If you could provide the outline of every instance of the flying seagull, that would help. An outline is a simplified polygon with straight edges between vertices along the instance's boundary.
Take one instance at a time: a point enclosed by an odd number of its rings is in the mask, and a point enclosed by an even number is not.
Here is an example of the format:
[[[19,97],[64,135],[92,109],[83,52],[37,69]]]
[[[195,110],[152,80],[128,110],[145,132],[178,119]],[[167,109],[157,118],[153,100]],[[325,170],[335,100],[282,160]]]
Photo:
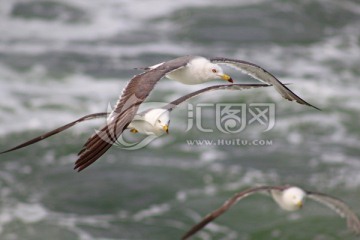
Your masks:
[[[327,206],[339,214],[341,217],[346,218],[348,228],[356,234],[360,234],[360,221],[356,214],[342,201],[333,197],[322,193],[307,191],[295,186],[286,185],[284,186],[263,186],[251,188],[238,193],[228,200],[220,207],[206,216],[197,224],[190,229],[182,238],[182,240],[186,240],[203,228],[209,223],[221,215],[240,200],[253,194],[258,192],[269,193],[277,204],[283,209],[287,211],[294,211],[299,210],[303,206],[305,198],[312,199],[322,204]]]
[[[215,79],[223,79],[232,83],[232,78],[224,73],[221,67],[205,58],[196,56],[184,56],[159,64],[132,78],[124,89],[110,116],[108,123],[100,130],[89,138],[78,155],[78,159],[75,164],[75,169],[81,171],[99,158],[109,149],[131,122],[136,114],[140,104],[146,99],[158,81],[165,76],[169,78],[185,84],[200,84]]]
[[[133,119],[127,127],[131,132],[135,133],[139,133],[147,135],[153,135],[160,136],[166,132],[168,134],[168,130],[170,121],[170,112],[176,107],[180,104],[194,97],[204,93],[216,90],[239,90],[255,88],[262,87],[267,87],[272,86],[267,84],[228,84],[226,85],[216,85],[204,88],[185,95],[167,104],[160,108],[152,108],[141,112],[135,115]],[[20,149],[38,142],[43,140],[63,131],[68,129],[73,126],[79,123],[93,119],[104,118],[108,117],[109,114],[106,112],[99,113],[89,114],[78,119],[41,135],[7,150],[0,152],[0,154],[9,152]]]
[[[223,58],[217,58],[209,60],[203,57],[195,56],[184,56],[165,62],[156,65],[149,68],[144,72],[132,78],[124,89],[113,111],[110,116],[111,121],[95,134],[89,138],[78,155],[78,159],[75,164],[75,169],[80,171],[89,166],[104,154],[113,144],[127,127],[133,119],[140,105],[148,96],[158,81],[165,76],[173,80],[186,84],[198,84],[209,81],[213,79],[222,79],[232,82],[232,78],[224,73],[222,69],[218,64],[222,63],[228,64],[245,73],[268,84],[273,85],[276,89],[285,99],[297,101],[298,103],[312,106],[293,93],[282,83],[267,71],[254,64],[242,61]]]

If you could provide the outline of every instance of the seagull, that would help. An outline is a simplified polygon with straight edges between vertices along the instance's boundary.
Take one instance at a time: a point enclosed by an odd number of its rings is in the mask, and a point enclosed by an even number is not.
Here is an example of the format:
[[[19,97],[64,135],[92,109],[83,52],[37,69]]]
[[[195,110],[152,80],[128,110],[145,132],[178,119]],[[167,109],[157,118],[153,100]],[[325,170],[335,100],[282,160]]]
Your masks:
[[[108,123],[88,139],[79,153],[74,169],[80,171],[86,168],[98,159],[116,142],[118,138],[131,122],[136,114],[140,104],[146,99],[159,80],[166,76],[171,79],[186,84],[198,84],[210,81],[216,79],[222,79],[232,83],[233,81],[229,75],[225,74],[220,66],[203,57],[195,56],[184,56],[158,64],[133,77],[124,88],[122,93],[111,114]]]
[[[148,68],[142,73],[132,78],[124,89],[110,116],[111,121],[95,134],[88,139],[79,153],[74,169],[80,172],[98,159],[115,143],[118,138],[131,122],[136,114],[140,104],[146,99],[159,80],[166,76],[170,79],[186,84],[200,84],[215,79],[222,79],[233,83],[232,78],[228,75],[223,73],[222,69],[218,64],[222,63],[232,66],[236,69],[248,74],[253,77],[275,87],[276,90],[286,99],[295,101],[301,104],[307,105],[316,108],[299,97],[289,89],[271,74],[262,68],[254,64],[245,61],[222,58],[207,59],[199,56],[184,56],[158,64]]]
[[[170,114],[172,110],[180,104],[194,97],[204,93],[216,90],[240,90],[263,87],[267,87],[272,86],[267,84],[230,84],[225,85],[216,85],[204,88],[185,95],[167,104],[160,108],[151,108],[136,114],[133,119],[130,123],[127,128],[133,133],[137,133],[141,134],[150,135],[160,136],[165,133],[169,133],[170,118]],[[100,113],[95,113],[86,115],[78,119],[41,135],[0,153],[1,154],[9,152],[20,149],[38,142],[50,137],[61,132],[70,128],[82,122],[95,119],[102,118],[107,118],[110,114],[106,112],[102,112]]]
[[[308,198],[316,201],[330,208],[339,214],[341,217],[346,218],[348,228],[356,234],[360,234],[360,221],[356,214],[342,201],[334,197],[321,193],[304,190],[296,186],[284,185],[286,186],[263,186],[251,188],[238,193],[228,200],[220,207],[206,216],[197,224],[190,229],[182,238],[182,240],[186,240],[203,228],[209,223],[221,215],[240,200],[253,194],[259,192],[268,193],[281,208],[287,211],[294,211],[299,210],[303,206],[305,198]]]
[[[170,116],[166,110],[167,109],[157,108],[152,108],[147,110],[135,115],[135,116],[128,126],[127,128],[129,128],[131,133],[139,133],[147,135],[154,135],[159,137],[165,133],[169,133]]]

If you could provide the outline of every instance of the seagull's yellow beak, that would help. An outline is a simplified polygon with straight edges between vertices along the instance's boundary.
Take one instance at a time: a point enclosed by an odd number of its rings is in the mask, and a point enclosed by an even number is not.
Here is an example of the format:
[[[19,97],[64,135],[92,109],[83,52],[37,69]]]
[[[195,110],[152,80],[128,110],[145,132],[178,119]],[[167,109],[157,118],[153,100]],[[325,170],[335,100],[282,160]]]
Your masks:
[[[233,83],[233,79],[228,75],[226,74],[224,74],[220,76],[222,79],[231,83]]]
[[[302,201],[298,201],[300,202],[296,203],[296,205],[299,209],[303,207],[303,202]]]
[[[168,134],[169,133],[169,129],[168,125],[164,125],[163,128],[164,131]]]

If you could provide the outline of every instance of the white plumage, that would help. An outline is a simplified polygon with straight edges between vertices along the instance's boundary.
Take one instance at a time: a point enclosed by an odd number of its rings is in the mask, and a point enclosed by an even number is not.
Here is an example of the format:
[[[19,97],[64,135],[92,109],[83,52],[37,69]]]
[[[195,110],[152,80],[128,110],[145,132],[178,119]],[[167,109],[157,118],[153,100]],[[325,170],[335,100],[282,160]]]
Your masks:
[[[301,208],[303,205],[304,200],[306,196],[306,193],[301,189],[297,187],[291,187],[289,188],[288,188],[283,191],[272,190],[270,191],[273,198],[276,203],[283,209],[289,211],[295,211]]]
[[[179,68],[167,74],[166,77],[173,80],[186,84],[190,85],[199,84],[206,82],[212,79],[223,79],[232,82],[232,80],[229,76],[225,74],[220,66],[216,64],[212,63],[207,59],[203,57],[196,57],[188,62],[186,66]]]
[[[160,136],[164,134],[164,133],[168,133],[168,129],[170,121],[170,112],[166,109],[158,108],[156,108],[136,115],[128,127],[132,132],[136,132],[147,135],[153,135]]]

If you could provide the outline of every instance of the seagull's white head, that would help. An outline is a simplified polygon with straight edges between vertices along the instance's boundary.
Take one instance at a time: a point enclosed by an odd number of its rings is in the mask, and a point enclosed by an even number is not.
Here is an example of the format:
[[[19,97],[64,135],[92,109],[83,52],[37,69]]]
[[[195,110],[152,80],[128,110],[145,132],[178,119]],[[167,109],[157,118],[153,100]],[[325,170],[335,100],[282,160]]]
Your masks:
[[[233,81],[231,77],[223,72],[223,69],[217,64],[212,63],[212,62],[205,58],[201,57],[196,57],[189,62],[188,66],[190,70],[189,75],[186,76],[186,78],[191,79],[195,82],[198,83],[206,82],[212,80],[218,79],[222,79],[224,80],[232,83]],[[185,81],[180,81],[183,82]],[[193,84],[195,83],[190,83]]]
[[[217,64],[215,64],[210,62],[205,65],[205,74],[206,74],[208,79],[222,79],[229,82],[233,83],[233,79],[228,75],[224,73],[222,68]]]
[[[166,109],[158,108],[154,108],[156,109],[152,109],[148,112],[147,112],[145,117],[147,122],[154,126],[155,130],[164,133],[164,132],[168,133],[169,126],[170,122],[170,112]]]
[[[297,187],[291,187],[286,189],[285,189],[282,194],[282,199],[283,201],[281,207],[289,211],[294,211],[300,209],[303,205],[306,194],[303,190]]]

